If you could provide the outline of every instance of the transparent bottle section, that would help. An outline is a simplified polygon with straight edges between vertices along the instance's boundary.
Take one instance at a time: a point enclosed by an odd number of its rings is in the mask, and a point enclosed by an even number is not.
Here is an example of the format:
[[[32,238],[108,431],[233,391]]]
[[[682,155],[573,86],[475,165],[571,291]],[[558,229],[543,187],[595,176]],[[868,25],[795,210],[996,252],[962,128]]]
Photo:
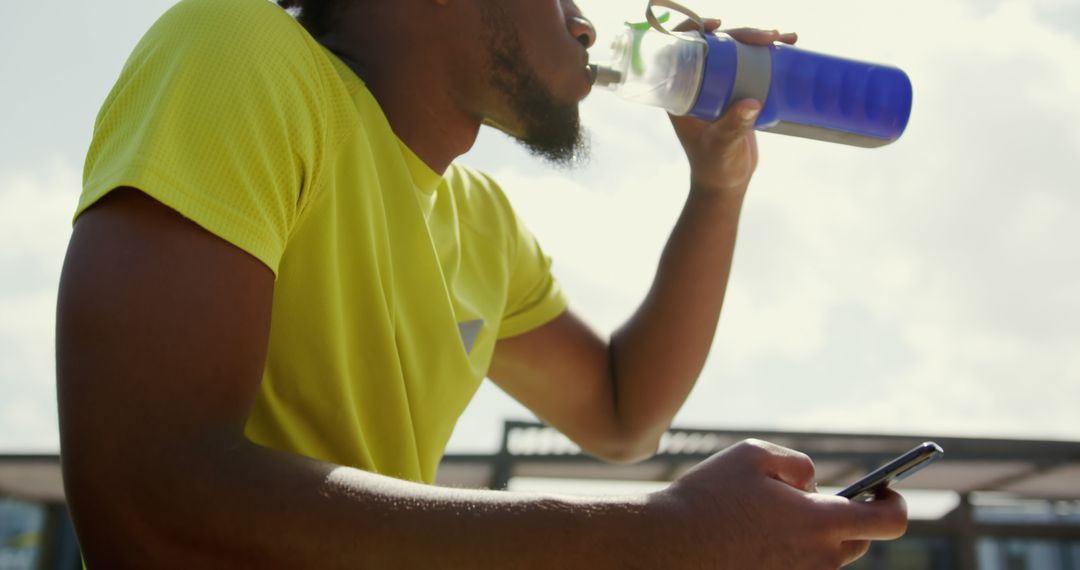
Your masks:
[[[611,58],[606,66],[611,82],[598,82],[597,85],[615,91],[620,97],[633,102],[660,107],[679,115],[685,114],[693,107],[701,81],[706,45],[692,35],[683,36],[694,41],[642,30],[626,29],[612,44]]]

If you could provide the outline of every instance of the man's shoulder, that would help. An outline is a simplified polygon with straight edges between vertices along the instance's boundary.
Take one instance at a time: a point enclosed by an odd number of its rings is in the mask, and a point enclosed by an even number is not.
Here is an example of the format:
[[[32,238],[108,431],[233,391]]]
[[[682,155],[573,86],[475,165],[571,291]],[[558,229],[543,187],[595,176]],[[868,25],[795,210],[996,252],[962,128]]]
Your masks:
[[[278,32],[291,21],[300,27],[290,14],[269,0],[180,0],[165,12],[159,20],[158,24],[184,27],[186,32],[196,35],[221,29],[229,30],[234,36],[245,37],[253,37]]]
[[[165,50],[180,58],[190,58],[208,71],[237,64],[285,67],[307,67],[313,54],[314,40],[287,12],[268,0],[181,0],[161,16],[149,30],[137,48],[135,54]]]

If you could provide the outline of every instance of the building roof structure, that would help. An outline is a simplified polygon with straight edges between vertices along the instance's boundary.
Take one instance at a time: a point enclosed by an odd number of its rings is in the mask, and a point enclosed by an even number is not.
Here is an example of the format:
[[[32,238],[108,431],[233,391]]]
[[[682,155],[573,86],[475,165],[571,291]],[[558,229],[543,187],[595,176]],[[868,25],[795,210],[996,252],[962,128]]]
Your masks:
[[[1053,500],[1080,500],[1080,442],[1041,440],[965,438],[933,435],[888,435],[751,430],[729,430],[673,428],[663,436],[658,454],[645,461],[628,465],[610,465],[585,454],[556,430],[533,422],[506,421],[500,450],[493,454],[449,454],[443,460],[436,483],[444,486],[504,489],[513,477],[670,482],[689,468],[730,445],[749,438],[761,439],[806,453],[814,460],[819,486],[845,486],[867,472],[929,439],[944,447],[944,457],[933,466],[900,483],[901,489],[944,490],[960,493],[991,492],[1022,498]],[[0,495],[42,502],[64,502],[59,456],[47,454],[0,455]]]
[[[439,484],[450,486],[504,488],[513,477],[538,477],[669,482],[696,464],[723,449],[744,439],[757,438],[804,452],[814,460],[818,485],[841,487],[925,441],[936,441],[946,452],[934,466],[899,484],[902,489],[945,490],[965,494],[975,492],[998,492],[1021,498],[1056,500],[1080,500],[1080,442],[1044,440],[968,438],[932,435],[887,435],[759,430],[671,429],[662,438],[658,454],[643,462],[630,465],[610,465],[586,455],[554,429],[536,423],[509,421],[505,424],[501,449],[494,455],[447,455],[439,471]]]

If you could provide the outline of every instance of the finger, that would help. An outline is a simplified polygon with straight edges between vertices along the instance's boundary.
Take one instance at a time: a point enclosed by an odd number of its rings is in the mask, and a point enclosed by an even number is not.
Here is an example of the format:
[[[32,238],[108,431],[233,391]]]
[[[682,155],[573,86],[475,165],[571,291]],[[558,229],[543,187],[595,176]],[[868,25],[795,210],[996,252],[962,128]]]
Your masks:
[[[764,451],[758,456],[759,468],[764,470],[769,476],[797,489],[809,492],[815,488],[815,469],[812,461],[806,454],[767,442],[755,440],[751,443]],[[728,114],[734,114],[740,128],[750,129],[760,107],[758,102],[750,99],[740,101],[734,105]]]
[[[711,18],[704,21],[704,31],[707,33],[712,33],[719,29],[721,23],[721,19],[715,19]]]
[[[787,44],[792,45],[796,43],[798,39],[797,33],[783,33],[778,37],[777,41]]]
[[[682,22],[671,31],[695,31],[701,28],[696,20],[688,19]],[[702,23],[704,26],[703,32],[711,33],[717,30],[721,24],[721,19],[705,19]]]
[[[900,494],[889,489],[880,492],[873,501],[847,501],[846,504],[838,503],[843,509],[844,522],[841,529],[844,540],[890,540],[900,537],[906,532],[908,523],[906,502]]]
[[[766,30],[754,28],[737,28],[735,29],[728,29],[722,31],[739,42],[752,45],[768,45],[778,40],[783,35],[777,30]]]

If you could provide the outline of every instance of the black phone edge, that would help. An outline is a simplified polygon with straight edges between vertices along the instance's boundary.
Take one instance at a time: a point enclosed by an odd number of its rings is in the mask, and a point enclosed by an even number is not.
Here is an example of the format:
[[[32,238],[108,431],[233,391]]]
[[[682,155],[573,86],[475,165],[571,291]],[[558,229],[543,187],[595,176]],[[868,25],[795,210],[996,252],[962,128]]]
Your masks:
[[[836,494],[851,500],[876,489],[885,484],[905,479],[931,463],[943,454],[943,449],[933,441],[927,441],[869,473],[851,485]]]

